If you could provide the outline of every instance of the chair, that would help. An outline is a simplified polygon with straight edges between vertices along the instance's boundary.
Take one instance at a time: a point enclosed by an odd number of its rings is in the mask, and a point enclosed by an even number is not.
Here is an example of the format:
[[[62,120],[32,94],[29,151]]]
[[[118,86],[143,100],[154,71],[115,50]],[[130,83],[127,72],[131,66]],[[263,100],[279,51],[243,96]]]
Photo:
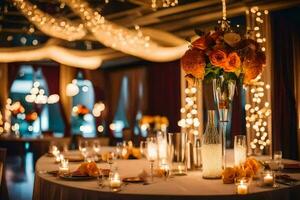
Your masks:
[[[7,187],[5,175],[5,167],[6,153],[6,149],[0,148],[0,200],[9,200],[8,190]]]

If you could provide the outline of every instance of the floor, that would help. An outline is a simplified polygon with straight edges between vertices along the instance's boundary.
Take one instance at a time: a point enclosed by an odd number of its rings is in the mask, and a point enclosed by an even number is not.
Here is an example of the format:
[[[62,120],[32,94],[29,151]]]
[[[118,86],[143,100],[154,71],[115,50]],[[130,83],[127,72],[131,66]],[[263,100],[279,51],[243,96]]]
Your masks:
[[[32,198],[34,179],[33,154],[28,152],[29,153],[26,153],[24,158],[22,159],[18,156],[11,156],[7,157],[6,172],[6,178],[10,200],[31,200]]]

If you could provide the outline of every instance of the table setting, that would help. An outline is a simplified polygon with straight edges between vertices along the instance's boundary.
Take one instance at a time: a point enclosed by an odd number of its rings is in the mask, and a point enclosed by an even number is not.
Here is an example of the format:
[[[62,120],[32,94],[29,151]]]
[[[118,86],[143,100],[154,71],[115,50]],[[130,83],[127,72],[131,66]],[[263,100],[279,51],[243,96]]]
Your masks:
[[[205,173],[205,160],[202,160],[202,167],[192,171],[187,168],[187,159],[180,159],[175,147],[180,145],[174,143],[173,133],[158,133],[156,137],[149,137],[140,143],[140,147],[134,147],[133,143],[129,141],[115,146],[105,147],[94,145],[85,146],[88,152],[81,150],[71,150],[60,153],[58,149],[52,146],[49,151],[53,156],[46,155],[40,158],[36,165],[36,170],[34,192],[34,199],[42,199],[51,193],[55,199],[73,198],[86,199],[109,199],[113,198],[126,199],[153,198],[157,196],[164,199],[217,199],[221,197],[227,199],[259,199],[263,197],[279,199],[284,199],[291,194],[299,196],[300,178],[300,172],[289,173],[290,167],[299,166],[299,162],[283,159],[280,151],[275,153],[274,158],[264,156],[258,157],[249,156],[242,154],[240,145],[244,145],[243,141],[245,137],[237,136],[235,148],[226,152],[229,159],[225,168],[221,166],[210,168]],[[82,160],[67,160],[73,156],[81,156]],[[133,157],[127,156],[128,152],[139,156]],[[95,159],[96,154],[99,158]]]

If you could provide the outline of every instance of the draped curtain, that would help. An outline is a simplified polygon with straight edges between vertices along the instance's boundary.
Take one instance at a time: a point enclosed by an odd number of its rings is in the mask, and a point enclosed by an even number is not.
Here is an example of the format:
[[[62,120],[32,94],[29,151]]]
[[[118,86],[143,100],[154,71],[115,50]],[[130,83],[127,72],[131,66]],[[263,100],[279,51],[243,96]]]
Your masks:
[[[105,91],[106,86],[107,88],[107,84],[105,81],[103,72],[99,69],[95,70],[84,70],[84,77],[92,82],[95,96],[95,101],[96,103],[100,101],[104,103],[106,106]],[[102,124],[102,120],[105,119],[105,118],[107,114],[107,107],[101,114],[101,116],[96,118],[95,120],[96,124],[96,128],[100,125]]]
[[[72,98],[67,96],[66,95],[66,88],[67,84],[72,82],[72,81],[76,76],[77,69],[76,68],[63,65],[60,65],[59,78],[59,89],[60,101],[60,105],[64,114],[65,126],[65,136],[70,136],[71,134],[71,120],[72,102]]]
[[[148,99],[147,114],[152,115],[162,115],[166,116],[169,120],[169,126],[168,130],[171,132],[179,132],[180,128],[178,127],[177,123],[180,119],[181,96],[180,95],[180,61],[173,61],[175,62],[159,63],[150,63],[147,69],[147,77],[148,87],[147,85],[148,93]]]
[[[60,80],[60,68],[59,64],[55,63],[52,63],[41,67],[42,71],[48,86],[50,96],[52,94],[59,94]],[[68,136],[70,133],[70,126],[68,123],[67,114],[64,109],[61,99],[62,98],[60,95],[60,100],[58,103],[59,110],[61,114],[62,118],[64,122],[65,128],[64,132],[65,136]],[[54,119],[52,122],[55,121]]]
[[[135,68],[137,69],[133,69],[128,72],[129,86],[129,98],[128,100],[129,104],[127,107],[127,119],[129,123],[129,127],[131,131],[131,139],[133,139],[134,135],[134,130],[136,123],[136,117],[139,110],[144,111],[142,103],[144,102],[145,97],[145,93],[143,89],[145,88],[145,82],[142,80],[145,80],[145,68]],[[140,87],[143,87],[142,91],[140,91]],[[143,92],[142,94],[139,92]]]
[[[273,147],[274,151],[282,149],[284,158],[298,159],[297,144],[297,117],[296,108],[294,79],[295,67],[299,69],[300,66],[295,66],[295,58],[300,56],[300,51],[296,52],[296,48],[300,45],[299,41],[300,33],[299,8],[292,9],[271,13],[271,21],[273,37],[273,61],[274,65],[272,85],[273,85],[272,92],[273,95],[272,100],[272,113],[273,125],[272,129],[273,137]]]
[[[107,109],[107,114],[106,119],[108,127],[107,126],[109,133],[110,141],[113,141],[113,133],[110,128],[109,130],[109,126],[113,121],[117,110],[119,99],[121,86],[122,80],[124,74],[125,73],[116,71],[110,72],[111,71],[108,71],[104,72],[104,77],[106,84],[107,82],[107,87],[105,87],[105,94],[107,94],[107,99],[106,103]]]
[[[4,63],[0,63],[0,78],[2,87],[0,89],[0,107],[2,115],[4,114],[5,109],[6,101],[8,97],[9,90],[8,89],[8,64]]]

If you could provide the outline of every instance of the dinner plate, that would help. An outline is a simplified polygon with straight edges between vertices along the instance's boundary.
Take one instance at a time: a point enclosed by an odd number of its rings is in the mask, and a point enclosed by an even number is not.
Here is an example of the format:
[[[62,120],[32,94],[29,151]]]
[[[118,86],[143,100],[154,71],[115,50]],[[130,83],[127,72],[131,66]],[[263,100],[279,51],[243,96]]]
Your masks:
[[[69,162],[80,162],[84,161],[84,158],[81,156],[65,156],[66,160],[67,158]]]
[[[140,177],[125,177],[127,178],[123,178],[123,182],[134,183],[141,183],[146,181],[142,178]]]
[[[77,181],[84,180],[89,180],[94,179],[97,177],[89,176],[85,176],[87,175],[82,176],[76,175],[70,175],[62,174],[58,176],[61,178],[67,180],[75,181],[79,180]]]
[[[57,170],[53,170],[51,171],[47,171],[48,174],[55,176],[57,176],[59,171]]]

